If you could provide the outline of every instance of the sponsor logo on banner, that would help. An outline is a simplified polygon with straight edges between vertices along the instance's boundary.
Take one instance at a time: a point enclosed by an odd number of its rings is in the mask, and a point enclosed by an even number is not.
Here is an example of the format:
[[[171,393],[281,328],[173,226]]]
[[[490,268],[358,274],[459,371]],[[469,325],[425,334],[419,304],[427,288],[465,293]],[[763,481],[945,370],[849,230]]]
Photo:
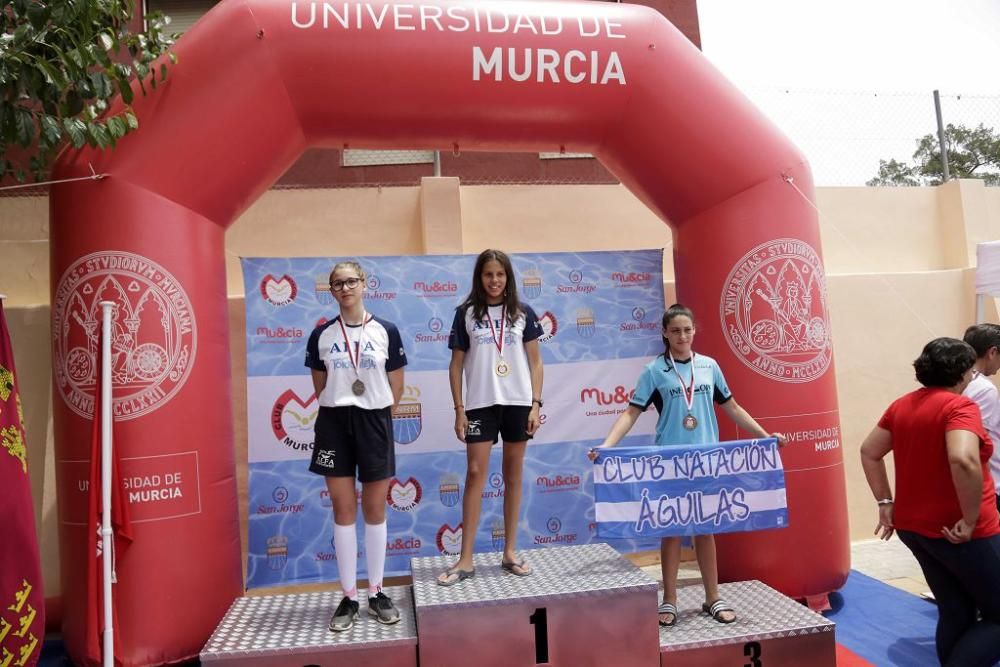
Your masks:
[[[315,395],[310,396],[309,400],[303,401],[293,390],[288,389],[277,398],[272,408],[271,415],[271,423],[272,431],[276,439],[288,448],[297,451],[311,451],[313,447],[315,422],[318,414],[318,403]],[[332,466],[332,452],[328,465]],[[319,464],[326,466],[326,462]]]
[[[503,522],[500,520],[495,520],[491,526],[491,538],[494,551],[501,551],[504,547],[506,542],[505,537],[505,530]]]
[[[422,544],[420,539],[412,535],[407,535],[388,540],[386,546],[386,557],[414,555],[418,554],[421,548]]]
[[[283,569],[287,561],[288,555],[288,538],[280,535],[277,535],[267,538],[266,543],[267,545],[266,550],[267,564],[268,568],[275,571]]]
[[[499,472],[494,472],[489,475],[488,480],[489,488],[484,489],[482,496],[483,499],[499,498],[503,498],[505,494],[505,486],[503,474]]]
[[[272,492],[272,499],[277,503],[283,503],[288,497],[288,492],[286,487],[282,486],[277,486]]]
[[[315,277],[314,292],[317,302],[326,305],[334,304],[335,300],[329,284],[329,274]]]
[[[319,500],[322,507],[332,507],[332,501],[329,492],[326,488],[322,488],[319,492]],[[361,505],[361,489],[357,487],[355,491],[357,504]]]
[[[538,319],[540,325],[543,333],[538,340],[543,343],[547,342],[556,336],[558,329],[558,323],[554,314],[550,311],[545,311]]]
[[[422,422],[421,405],[418,401],[421,393],[419,387],[412,385],[406,385],[399,403],[392,408],[392,422],[394,442],[404,445],[413,443],[420,435],[422,428]]]
[[[440,553],[447,555],[459,555],[461,552],[461,546],[463,526],[461,522],[457,527],[453,528],[447,524],[443,524],[439,529],[436,535],[436,545]]]
[[[367,289],[364,296],[368,300],[376,300],[391,301],[396,299],[398,295],[396,292],[386,291],[381,290],[382,281],[378,275],[372,274],[367,276],[366,285]]]
[[[257,515],[282,514],[292,514],[302,512],[305,505],[301,503],[289,504],[285,502],[289,496],[287,488],[282,486],[278,486],[273,490],[271,495],[274,505],[259,505],[256,511]]]
[[[590,417],[595,416],[602,416],[612,414],[619,414],[625,411],[635,392],[634,389],[627,389],[622,385],[617,385],[612,391],[606,392],[599,388],[589,387],[581,389],[580,402],[585,405],[599,407],[612,406],[606,409],[587,410],[585,414]]]
[[[575,269],[568,272],[568,284],[560,284],[556,286],[556,292],[563,294],[588,294],[596,291],[597,285],[586,280],[582,270]]]
[[[541,274],[536,267],[531,267],[522,272],[522,291],[525,297],[529,299],[536,298],[541,295],[543,283]]]
[[[533,541],[535,545],[557,544],[574,544],[577,540],[577,533],[561,533],[562,525],[561,519],[557,516],[551,516],[546,523],[546,528],[549,534],[545,535],[535,534]]]
[[[268,273],[262,280],[259,287],[263,299],[274,306],[281,307],[291,304],[296,299],[298,290],[297,285],[293,278],[285,273],[280,278],[276,278],[272,275]]]
[[[314,558],[317,561],[334,561],[336,557],[335,539],[331,536],[329,543],[330,547],[330,551],[317,551]]]
[[[442,282],[438,281],[428,282],[422,281],[413,282],[412,290],[417,294],[426,297],[453,297],[457,295],[458,287],[456,283],[449,281]]]
[[[433,343],[438,344],[447,342],[449,338],[449,333],[444,330],[444,323],[442,319],[437,317],[433,317],[428,320],[425,332],[418,332],[415,336],[415,342],[420,343]]]
[[[553,475],[543,475],[536,478],[536,487],[540,493],[547,493],[579,490],[581,485],[581,478],[575,474],[568,474],[564,475],[558,474]]]
[[[140,255],[125,252],[105,251],[81,257],[65,271],[56,287],[52,310],[56,385],[59,393],[70,409],[88,420],[93,416],[101,314],[100,301],[111,301],[111,360],[114,395],[112,407],[115,420],[133,419],[149,413],[167,403],[186,382],[195,358],[197,343],[197,328],[191,303],[181,284],[160,265]]]
[[[278,326],[274,327],[262,326],[258,326],[255,331],[255,337],[264,339],[256,342],[268,344],[277,344],[288,343],[295,344],[300,343],[304,338],[304,330],[294,327],[286,327]]]
[[[744,364],[765,377],[788,383],[804,383],[820,377],[829,367],[832,351],[824,269],[818,254],[809,244],[797,239],[783,238],[760,244],[748,252],[737,262],[724,283],[720,312],[725,337],[731,348]]]
[[[581,308],[576,310],[576,322],[578,335],[583,338],[590,338],[594,336],[596,332],[596,321],[593,310],[589,308]]]
[[[624,332],[627,331],[659,331],[661,327],[660,321],[647,321],[646,316],[646,311],[642,308],[638,306],[632,309],[630,321],[623,322],[619,324],[619,330]]]
[[[461,498],[461,491],[460,478],[456,475],[450,473],[442,476],[439,481],[439,498],[441,503],[447,507],[455,507],[459,502]]]
[[[415,478],[411,476],[404,482],[400,482],[398,478],[394,478],[390,481],[387,496],[387,503],[392,509],[402,512],[408,512],[414,508],[420,503],[422,496],[422,487]]]
[[[611,279],[614,284],[619,287],[631,287],[648,285],[652,280],[652,274],[649,272],[612,272]]]

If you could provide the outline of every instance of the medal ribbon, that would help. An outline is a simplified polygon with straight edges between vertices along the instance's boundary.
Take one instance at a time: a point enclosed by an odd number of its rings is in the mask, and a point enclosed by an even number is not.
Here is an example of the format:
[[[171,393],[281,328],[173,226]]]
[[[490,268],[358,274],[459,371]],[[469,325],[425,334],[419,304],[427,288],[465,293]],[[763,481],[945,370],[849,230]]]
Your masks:
[[[350,340],[347,333],[342,316],[338,317],[338,322],[341,328],[350,362],[355,372],[356,378],[359,378],[359,369],[361,352],[360,350],[364,334],[364,327],[371,318],[367,313],[363,311],[361,330],[358,342],[357,355],[357,359],[355,359]]]
[[[692,414],[693,400],[693,395],[695,380],[695,355],[692,351],[690,362],[692,371],[690,385],[685,388],[684,381],[677,369],[677,364],[669,351],[667,352],[671,362],[672,368],[680,383],[683,390],[685,404],[689,415]]]
[[[506,320],[506,305],[503,303],[501,314],[500,335],[498,341],[496,329],[493,323],[493,319],[489,311],[489,305],[487,308],[487,317],[493,338],[498,351],[499,358],[502,360],[502,354],[504,342],[504,332]]]

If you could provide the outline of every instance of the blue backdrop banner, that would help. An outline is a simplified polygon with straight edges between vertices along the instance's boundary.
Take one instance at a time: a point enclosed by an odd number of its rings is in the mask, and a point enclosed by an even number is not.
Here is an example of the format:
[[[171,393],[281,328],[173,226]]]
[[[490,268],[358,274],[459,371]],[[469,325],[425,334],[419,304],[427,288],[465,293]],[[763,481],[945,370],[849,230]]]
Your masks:
[[[593,470],[597,537],[613,539],[637,539],[653,537],[694,535],[782,528],[788,524],[786,494],[783,468],[776,439],[769,438],[695,445],[619,447],[598,450]]]
[[[308,472],[317,407],[308,369],[303,364],[306,343],[311,330],[339,312],[328,290],[328,274],[337,260],[357,259],[368,273],[365,296],[367,310],[398,325],[408,357],[403,398],[393,415],[398,471],[389,488],[387,574],[409,574],[409,557],[458,553],[462,536],[461,500],[464,489],[466,462],[464,444],[456,439],[447,369],[450,358],[446,340],[455,309],[468,293],[475,256],[441,256],[334,258],[243,258],[242,263],[246,300],[249,484],[248,588],[336,580],[330,500],[322,477]],[[591,468],[585,453],[602,439],[626,405],[642,366],[663,350],[659,322],[663,312],[662,249],[620,252],[518,254],[512,256],[520,297],[538,313],[544,332],[540,341],[546,376],[541,428],[528,446],[524,468],[522,509],[517,538],[519,550],[548,545],[587,543],[596,539]],[[493,451],[476,542],[477,551],[500,550],[504,544],[503,501],[505,490],[499,446]],[[655,414],[641,416],[629,441],[648,443],[655,426]],[[655,546],[655,541],[616,541],[622,551]],[[364,577],[363,524],[359,517],[359,576]]]

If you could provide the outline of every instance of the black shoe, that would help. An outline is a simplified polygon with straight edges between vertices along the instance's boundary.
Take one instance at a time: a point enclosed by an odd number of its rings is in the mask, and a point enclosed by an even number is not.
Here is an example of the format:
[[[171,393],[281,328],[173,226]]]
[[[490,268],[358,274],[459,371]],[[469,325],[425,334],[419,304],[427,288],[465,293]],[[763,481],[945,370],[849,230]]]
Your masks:
[[[368,597],[368,614],[373,617],[380,623],[390,625],[399,622],[400,618],[400,613],[395,607],[391,599],[380,591],[375,597]]]
[[[353,627],[355,621],[359,615],[359,604],[357,601],[344,597],[338,606],[330,622],[329,627],[330,631],[339,632],[348,630]]]

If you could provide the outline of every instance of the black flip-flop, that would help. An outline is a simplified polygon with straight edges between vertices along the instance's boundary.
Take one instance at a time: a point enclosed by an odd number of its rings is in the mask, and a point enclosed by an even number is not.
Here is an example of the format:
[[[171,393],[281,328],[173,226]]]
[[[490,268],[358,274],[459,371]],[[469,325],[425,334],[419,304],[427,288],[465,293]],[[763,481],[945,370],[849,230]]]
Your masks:
[[[720,623],[727,624],[735,622],[735,609],[721,598],[711,603],[705,602],[702,606],[702,611],[710,615],[715,620]],[[727,620],[721,618],[721,614],[726,611],[733,612],[734,618]]]
[[[524,558],[518,561],[501,561],[501,568],[506,571],[516,576],[522,576],[520,577],[530,576],[535,573],[533,569],[527,569],[529,566]],[[520,572],[516,571],[515,568],[519,568]]]
[[[672,614],[673,618],[668,622],[659,619],[659,625],[665,627],[672,627],[676,625],[678,617],[678,611],[675,605],[671,603],[663,603],[658,606],[658,614]]]

